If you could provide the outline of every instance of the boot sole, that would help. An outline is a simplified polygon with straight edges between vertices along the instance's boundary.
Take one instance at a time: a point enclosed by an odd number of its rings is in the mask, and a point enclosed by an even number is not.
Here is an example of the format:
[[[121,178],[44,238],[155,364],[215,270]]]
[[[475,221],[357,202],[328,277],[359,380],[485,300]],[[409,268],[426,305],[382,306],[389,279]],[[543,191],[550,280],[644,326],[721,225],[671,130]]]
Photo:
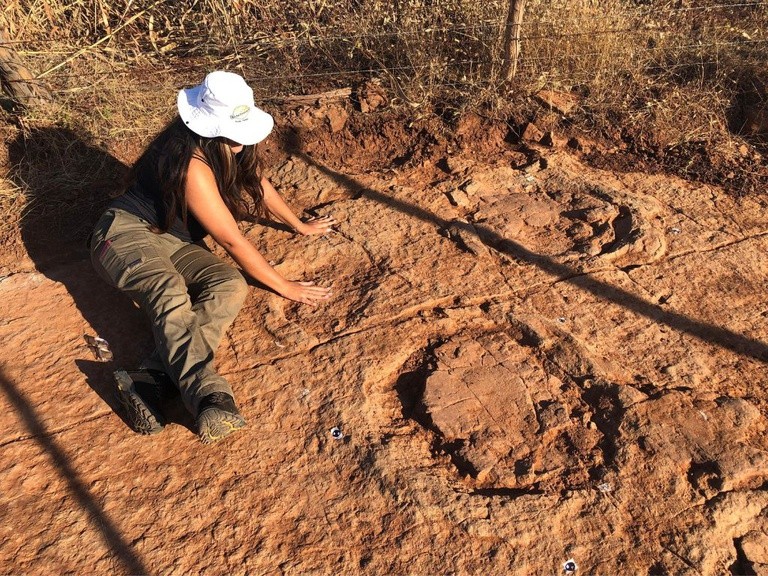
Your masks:
[[[140,434],[147,435],[157,434],[162,431],[165,425],[165,418],[143,399],[138,393],[130,374],[124,370],[114,371],[114,377],[117,385],[116,398],[124,409],[129,424],[133,430]]]
[[[198,431],[200,439],[203,444],[211,444],[219,441],[234,432],[242,428],[246,425],[245,419],[239,414],[230,412],[215,407],[211,407],[204,410],[198,417]]]

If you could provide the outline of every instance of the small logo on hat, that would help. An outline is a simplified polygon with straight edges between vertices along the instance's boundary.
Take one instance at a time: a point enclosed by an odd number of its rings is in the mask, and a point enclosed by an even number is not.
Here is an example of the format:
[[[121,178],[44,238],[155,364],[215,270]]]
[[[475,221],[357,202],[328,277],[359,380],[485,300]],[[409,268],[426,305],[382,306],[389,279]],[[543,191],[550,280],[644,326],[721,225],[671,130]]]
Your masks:
[[[237,105],[233,110],[230,117],[236,122],[246,121],[247,119],[251,108],[247,105]]]

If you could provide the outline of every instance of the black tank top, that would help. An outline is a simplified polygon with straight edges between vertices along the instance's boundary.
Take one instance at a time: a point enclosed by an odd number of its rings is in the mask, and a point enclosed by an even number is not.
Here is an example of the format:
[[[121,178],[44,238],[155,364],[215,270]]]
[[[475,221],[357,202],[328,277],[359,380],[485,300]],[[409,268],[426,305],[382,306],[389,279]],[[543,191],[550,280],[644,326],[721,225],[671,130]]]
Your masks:
[[[166,218],[166,209],[162,200],[162,192],[154,169],[143,169],[137,174],[136,181],[128,187],[126,191],[111,202],[109,207],[122,209],[145,220],[151,225],[159,228],[165,224]],[[207,232],[193,215],[187,210],[186,226],[182,218],[180,207],[168,231],[172,235],[186,242],[196,242],[206,237]],[[157,165],[155,161],[145,164],[153,168]]]

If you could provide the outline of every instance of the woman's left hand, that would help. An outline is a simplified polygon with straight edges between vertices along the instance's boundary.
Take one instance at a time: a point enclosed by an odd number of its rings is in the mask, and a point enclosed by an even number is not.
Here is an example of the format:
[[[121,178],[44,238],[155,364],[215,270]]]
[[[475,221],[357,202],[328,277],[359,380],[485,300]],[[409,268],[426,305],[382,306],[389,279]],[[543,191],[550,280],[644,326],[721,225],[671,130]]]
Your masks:
[[[297,232],[306,236],[310,235],[325,234],[333,230],[333,226],[337,223],[336,219],[332,216],[324,216],[320,217],[314,217],[302,223],[300,227],[297,228]]]

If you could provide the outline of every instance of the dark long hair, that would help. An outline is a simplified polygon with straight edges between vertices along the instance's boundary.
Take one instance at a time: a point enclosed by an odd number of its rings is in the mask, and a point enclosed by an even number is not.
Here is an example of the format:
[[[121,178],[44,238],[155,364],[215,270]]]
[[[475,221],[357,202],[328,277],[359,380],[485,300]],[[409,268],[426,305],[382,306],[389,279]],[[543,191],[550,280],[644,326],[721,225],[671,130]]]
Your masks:
[[[255,146],[245,146],[237,155],[233,154],[224,138],[206,138],[193,133],[177,115],[152,141],[132,167],[125,178],[128,188],[137,181],[149,177],[159,189],[165,213],[165,219],[160,224],[160,231],[167,231],[179,215],[186,225],[187,219],[187,206],[185,191],[188,167],[192,158],[196,156],[208,164],[213,172],[221,196],[225,204],[236,220],[255,220],[265,215],[264,196],[261,184],[262,166]]]

